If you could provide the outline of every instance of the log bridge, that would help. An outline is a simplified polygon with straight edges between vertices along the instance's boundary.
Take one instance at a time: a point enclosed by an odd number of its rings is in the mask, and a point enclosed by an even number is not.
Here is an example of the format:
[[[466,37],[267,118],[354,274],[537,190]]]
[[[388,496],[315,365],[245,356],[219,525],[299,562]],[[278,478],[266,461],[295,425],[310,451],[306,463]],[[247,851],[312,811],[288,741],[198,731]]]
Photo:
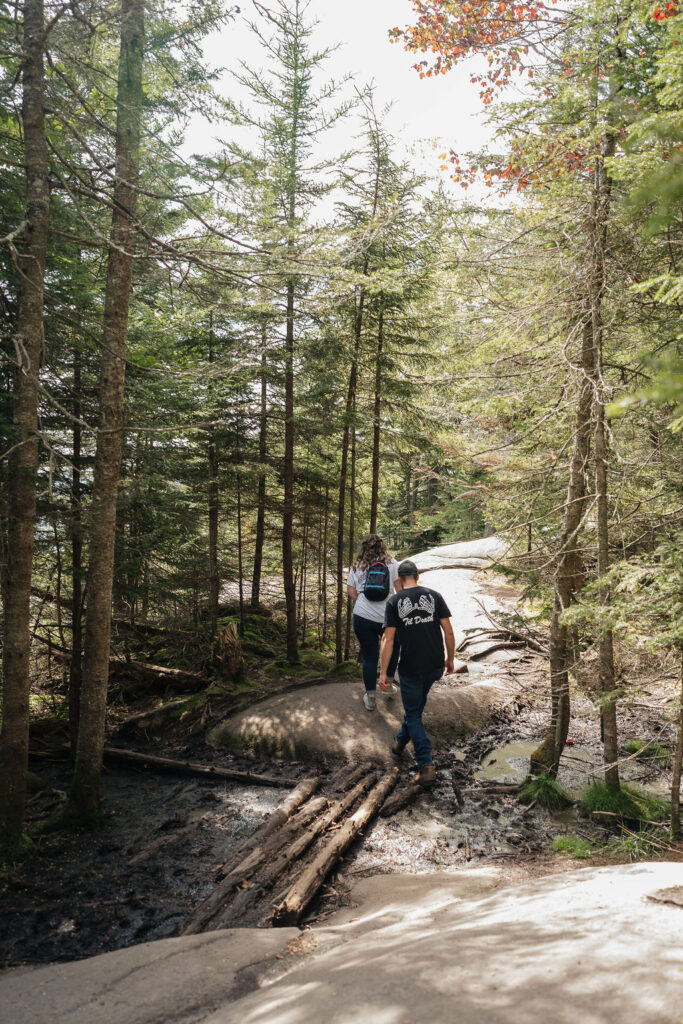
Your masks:
[[[318,775],[303,779],[284,799],[266,820],[218,870],[215,888],[193,911],[181,931],[184,936],[252,923],[277,926],[298,924],[332,869],[352,843],[379,812],[395,785],[399,774],[398,767],[380,773],[370,764],[342,767],[325,781]],[[325,795],[320,793],[324,783]]]

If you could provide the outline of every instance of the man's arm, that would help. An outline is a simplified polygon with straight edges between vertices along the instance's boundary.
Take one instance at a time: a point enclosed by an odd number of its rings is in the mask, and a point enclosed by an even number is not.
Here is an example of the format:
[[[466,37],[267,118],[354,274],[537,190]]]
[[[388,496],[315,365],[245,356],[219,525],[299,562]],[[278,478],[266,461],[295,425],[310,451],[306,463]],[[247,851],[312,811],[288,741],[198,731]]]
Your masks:
[[[390,687],[387,681],[387,671],[393,649],[394,639],[396,631],[396,627],[391,627],[387,626],[384,630],[381,641],[380,666],[379,687],[384,692],[388,692]]]
[[[446,650],[445,674],[450,674],[454,672],[455,640],[450,618],[441,618],[440,623],[444,635]]]

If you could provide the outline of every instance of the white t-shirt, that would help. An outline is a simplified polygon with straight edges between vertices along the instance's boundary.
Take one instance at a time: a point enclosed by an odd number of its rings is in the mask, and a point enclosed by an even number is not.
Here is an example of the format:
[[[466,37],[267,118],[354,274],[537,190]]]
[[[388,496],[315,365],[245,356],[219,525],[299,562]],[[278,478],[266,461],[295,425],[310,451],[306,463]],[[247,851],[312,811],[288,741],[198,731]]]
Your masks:
[[[374,622],[383,623],[386,604],[386,599],[381,601],[368,601],[363,592],[368,570],[351,568],[346,584],[355,588],[358,594],[353,610],[354,614]],[[398,576],[398,562],[393,559],[387,563],[390,579],[389,598],[394,592],[394,584]]]

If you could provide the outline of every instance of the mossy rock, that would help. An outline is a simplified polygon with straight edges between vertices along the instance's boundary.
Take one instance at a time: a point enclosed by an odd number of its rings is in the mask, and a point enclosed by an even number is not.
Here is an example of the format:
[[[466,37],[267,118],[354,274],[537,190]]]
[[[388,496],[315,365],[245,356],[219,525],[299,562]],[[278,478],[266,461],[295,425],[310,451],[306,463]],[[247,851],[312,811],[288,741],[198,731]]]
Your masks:
[[[330,669],[327,674],[330,680],[360,680],[362,673],[361,665],[355,660],[345,660]]]

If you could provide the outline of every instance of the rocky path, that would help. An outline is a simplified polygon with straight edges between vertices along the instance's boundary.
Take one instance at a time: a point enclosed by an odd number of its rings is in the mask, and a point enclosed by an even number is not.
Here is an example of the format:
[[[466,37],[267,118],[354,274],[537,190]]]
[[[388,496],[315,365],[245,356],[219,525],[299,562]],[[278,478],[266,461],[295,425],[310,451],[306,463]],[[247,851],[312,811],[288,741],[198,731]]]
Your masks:
[[[379,698],[377,712],[369,715],[362,706],[362,682],[358,680],[326,682],[298,692],[283,694],[263,701],[218,725],[211,733],[209,741],[232,750],[248,748],[269,756],[309,757],[321,754],[355,759],[368,758],[383,762],[402,718],[401,701]],[[451,610],[456,643],[464,639],[470,630],[491,628],[484,609],[492,613],[513,608],[517,595],[513,588],[489,582],[484,572],[506,549],[497,537],[434,548],[414,556],[424,584],[442,592]],[[425,717],[427,728],[441,741],[455,740],[481,726],[493,709],[504,704],[515,691],[516,681],[506,667],[521,655],[517,650],[494,652],[468,664],[459,665],[464,671],[445,678],[433,688]]]

